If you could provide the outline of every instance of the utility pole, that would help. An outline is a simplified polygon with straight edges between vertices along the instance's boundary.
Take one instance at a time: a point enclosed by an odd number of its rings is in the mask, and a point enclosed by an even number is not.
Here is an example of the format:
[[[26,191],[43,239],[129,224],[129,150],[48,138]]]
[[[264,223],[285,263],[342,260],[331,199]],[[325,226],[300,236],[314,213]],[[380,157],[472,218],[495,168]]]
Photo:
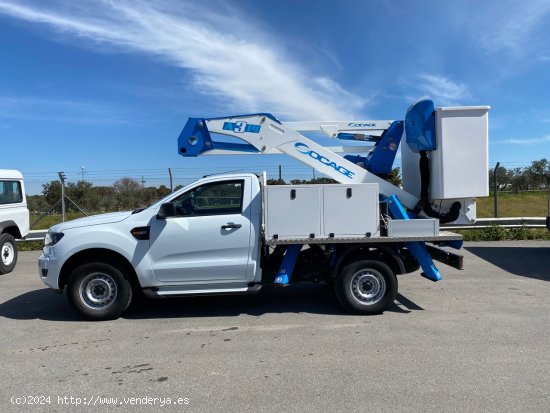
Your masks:
[[[142,188],[144,188],[145,182],[146,182],[144,178],[144,176],[142,176],[141,179]]]
[[[84,181],[84,166],[81,166],[81,180]]]
[[[494,169],[493,176],[493,189],[494,195],[493,193],[494,199],[494,217],[498,219],[498,190],[497,175],[498,169],[500,165],[500,161],[499,163],[498,161]]]
[[[171,192],[173,192],[173,178],[171,168],[168,168],[169,175],[170,191]]]
[[[279,181],[280,185],[282,182],[282,166],[280,165],[278,167]]]
[[[62,222],[65,222],[66,205],[65,204],[65,183],[66,177],[64,173],[65,172],[58,172],[59,177],[61,184],[61,195],[62,215]]]

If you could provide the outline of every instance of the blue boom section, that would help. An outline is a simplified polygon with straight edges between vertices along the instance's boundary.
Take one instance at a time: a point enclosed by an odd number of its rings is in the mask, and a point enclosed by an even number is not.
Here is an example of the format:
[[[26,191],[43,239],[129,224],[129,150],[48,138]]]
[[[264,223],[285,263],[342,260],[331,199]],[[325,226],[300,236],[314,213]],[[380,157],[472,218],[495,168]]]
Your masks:
[[[363,163],[365,169],[374,174],[383,178],[387,177],[390,174],[396,154],[402,138],[404,128],[403,121],[394,121],[390,126],[383,134],[380,139],[375,145],[367,157],[364,157],[356,155],[346,155],[344,158],[356,164]]]
[[[268,118],[280,124],[279,120],[269,113],[252,114],[213,118],[189,118],[178,139],[178,152],[185,157],[195,157],[213,149],[242,152],[258,153],[259,152],[254,146],[244,142],[226,142],[213,140],[207,127],[208,120],[216,120],[227,119],[223,126],[223,130],[230,131],[234,133],[259,133],[261,129],[261,125],[248,124],[238,119],[255,116]]]
[[[195,157],[209,150],[213,149],[213,143],[209,132],[206,126],[205,119],[201,118],[189,118],[180,135],[178,138],[178,151],[182,156],[189,157]]]

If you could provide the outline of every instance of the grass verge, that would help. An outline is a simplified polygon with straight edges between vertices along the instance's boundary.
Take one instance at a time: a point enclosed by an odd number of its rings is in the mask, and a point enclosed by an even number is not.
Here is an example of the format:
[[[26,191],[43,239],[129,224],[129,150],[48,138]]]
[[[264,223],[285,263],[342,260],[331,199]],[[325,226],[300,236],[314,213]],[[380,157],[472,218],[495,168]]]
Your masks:
[[[514,240],[550,240],[550,232],[546,229],[531,229],[522,227],[520,228],[512,228],[508,229],[497,226],[490,226],[492,227],[481,229],[468,229],[456,230],[452,231],[463,235],[465,241],[491,241]]]

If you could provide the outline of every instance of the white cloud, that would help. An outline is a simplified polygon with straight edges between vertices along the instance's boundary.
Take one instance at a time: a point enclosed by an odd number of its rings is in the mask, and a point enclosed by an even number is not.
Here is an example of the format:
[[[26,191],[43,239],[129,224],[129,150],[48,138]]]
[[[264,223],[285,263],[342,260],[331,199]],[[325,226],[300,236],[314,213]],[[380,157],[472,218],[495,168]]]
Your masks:
[[[471,3],[466,3],[462,13],[455,14],[457,24],[463,25],[467,27],[472,37],[484,49],[489,52],[507,52],[516,57],[529,56],[534,57],[533,52],[544,60],[544,52],[541,56],[541,51],[550,52],[547,40],[547,31],[542,29],[549,23],[550,15],[550,2],[546,0],[532,0],[521,2],[514,0],[499,0],[491,2],[480,2],[476,0]]]
[[[471,96],[467,86],[465,84],[457,83],[445,76],[430,74],[420,74],[418,77],[418,81],[413,86],[424,95],[426,95],[430,98],[434,99],[437,105],[457,105]]]
[[[228,110],[241,112],[258,111],[268,111],[286,119],[344,119],[356,116],[369,100],[346,90],[334,80],[310,73],[275,46],[278,42],[262,31],[252,17],[221,3],[216,7],[209,6],[200,7],[184,2],[166,1],[158,3],[124,0],[96,2],[31,2],[23,3],[6,0],[0,0],[0,13],[22,20],[46,25],[60,33],[73,35],[74,41],[88,40],[85,44],[113,48],[118,51],[142,53],[189,71],[193,74],[190,80],[195,90],[223,102]]]
[[[550,135],[548,135],[538,138],[528,138],[520,139],[514,138],[503,140],[505,141],[500,141],[499,143],[511,144],[528,145],[550,142]]]

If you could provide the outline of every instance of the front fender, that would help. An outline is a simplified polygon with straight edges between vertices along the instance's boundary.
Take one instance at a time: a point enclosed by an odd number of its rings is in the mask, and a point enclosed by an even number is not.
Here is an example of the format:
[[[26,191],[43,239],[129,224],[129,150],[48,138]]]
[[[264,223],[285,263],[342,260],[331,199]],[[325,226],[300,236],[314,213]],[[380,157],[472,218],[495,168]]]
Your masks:
[[[139,282],[142,287],[160,286],[164,284],[156,281],[153,275],[149,252],[149,240],[136,240],[130,233],[130,229],[120,228],[113,228],[109,226],[93,226],[84,228],[70,229],[64,231],[64,236],[57,245],[50,247],[45,247],[44,251],[46,254],[56,256],[60,262],[58,267],[61,269],[69,259],[79,253],[93,249],[102,249],[112,251],[122,256],[131,264],[135,271]]]

